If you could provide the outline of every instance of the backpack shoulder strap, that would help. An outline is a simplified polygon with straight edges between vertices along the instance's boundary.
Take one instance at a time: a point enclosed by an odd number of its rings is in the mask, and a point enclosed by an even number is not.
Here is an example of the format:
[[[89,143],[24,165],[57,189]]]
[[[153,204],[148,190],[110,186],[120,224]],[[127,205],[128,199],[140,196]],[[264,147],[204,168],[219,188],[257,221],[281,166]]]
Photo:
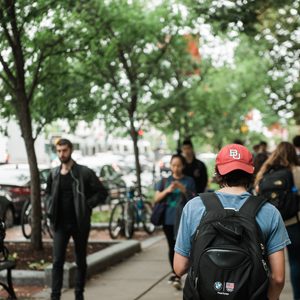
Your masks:
[[[255,196],[251,195],[242,206],[239,211],[239,212],[250,216],[251,217],[255,217],[257,213],[263,205],[263,204],[267,202],[267,200],[263,197],[259,196]]]
[[[209,193],[200,193],[199,196],[201,198],[206,209],[206,211],[217,211],[224,210],[224,208],[221,202],[216,194],[211,192]]]

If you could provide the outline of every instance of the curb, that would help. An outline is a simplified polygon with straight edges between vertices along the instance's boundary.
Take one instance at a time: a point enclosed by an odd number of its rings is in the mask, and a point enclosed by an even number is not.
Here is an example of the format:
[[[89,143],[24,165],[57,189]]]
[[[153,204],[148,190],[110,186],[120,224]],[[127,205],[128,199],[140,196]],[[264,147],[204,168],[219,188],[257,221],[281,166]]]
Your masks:
[[[159,236],[150,237],[141,242],[141,244],[142,250],[146,249],[150,247],[160,241],[165,239],[165,236],[163,235],[157,235]]]
[[[109,227],[109,223],[107,222],[102,222],[100,223],[91,223],[91,229],[107,229]]]
[[[88,277],[89,277],[107,268],[112,265],[117,263],[130,256],[136,253],[141,251],[141,243],[135,240],[126,240],[124,241],[105,241],[106,243],[114,245],[108,247],[95,253],[91,254],[87,256],[87,263],[88,267],[87,272]],[[51,278],[52,264],[43,271],[14,270],[12,272],[13,284],[22,286],[28,285],[51,286]],[[73,286],[75,278],[75,273],[76,267],[75,263],[70,263],[66,262],[64,266],[64,277],[63,288],[69,288]],[[0,271],[0,280],[6,280],[6,271]]]
[[[87,272],[87,276],[89,277],[107,268],[112,265],[117,263],[130,256],[136,253],[141,251],[141,246],[140,242],[133,240],[123,241],[117,243],[113,242],[114,245],[102,250],[87,256],[87,266],[88,264]],[[69,288],[74,287],[76,266],[75,263],[66,263],[64,266],[64,277],[63,288]],[[44,285],[51,286],[51,282],[52,264],[45,269],[45,280]]]

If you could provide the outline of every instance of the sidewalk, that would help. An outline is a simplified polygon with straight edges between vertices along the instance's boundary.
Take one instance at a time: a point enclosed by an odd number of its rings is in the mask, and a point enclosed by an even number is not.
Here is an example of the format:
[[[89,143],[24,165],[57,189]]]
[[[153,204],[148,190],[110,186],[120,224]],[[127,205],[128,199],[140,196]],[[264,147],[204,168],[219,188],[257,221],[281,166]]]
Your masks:
[[[169,275],[170,269],[167,258],[167,245],[163,236],[158,236],[143,242],[143,251],[104,272],[97,275],[88,280],[86,287],[85,299],[92,300],[104,299],[115,300],[182,300],[182,292],[176,290],[166,282]],[[289,280],[288,268],[285,288],[280,300],[292,300],[291,288]],[[62,295],[62,300],[74,300],[73,290],[65,290]],[[41,294],[37,295],[34,299],[49,299],[49,288]]]
[[[143,243],[143,251],[117,265],[110,268],[106,271],[95,276],[87,281],[85,295],[85,299],[91,300],[95,299],[124,300],[136,300],[140,299],[147,300],[157,299],[172,300],[182,300],[182,293],[176,290],[166,282],[170,272],[170,268],[167,259],[167,245],[163,236],[161,235],[149,239]],[[71,288],[70,290],[63,291],[62,300],[74,300],[74,293]],[[49,288],[40,294],[33,299],[49,299]]]

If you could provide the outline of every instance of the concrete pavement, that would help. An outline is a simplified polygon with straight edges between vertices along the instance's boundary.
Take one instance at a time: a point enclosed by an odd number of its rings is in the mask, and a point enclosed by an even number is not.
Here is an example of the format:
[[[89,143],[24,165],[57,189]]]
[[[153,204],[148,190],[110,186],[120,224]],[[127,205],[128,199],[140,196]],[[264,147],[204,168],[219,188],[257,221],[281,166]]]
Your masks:
[[[96,299],[98,300],[105,299],[114,300],[136,300],[140,299],[145,300],[160,299],[171,300],[178,300],[182,299],[182,292],[176,290],[166,282],[170,274],[170,267],[167,258],[167,243],[162,235],[148,239],[142,243],[143,251],[134,255],[129,259],[125,260],[121,263],[110,268],[106,271],[90,278],[86,284],[85,299],[90,300]],[[62,296],[62,300],[74,300],[74,293],[73,289],[63,290]],[[49,299],[49,289],[48,289],[36,295],[35,299]]]
[[[293,298],[292,289],[290,280],[290,276],[289,271],[290,273],[289,265],[287,259],[287,252],[286,254],[286,277],[285,286],[283,291],[280,297],[280,300],[292,300]]]
[[[85,299],[90,300],[100,300],[104,299],[115,300],[182,300],[182,292],[175,290],[172,286],[167,283],[170,271],[167,256],[167,245],[163,236],[159,236],[151,239],[143,243],[143,251],[126,260],[121,263],[110,268],[106,271],[95,276],[88,280],[86,287]],[[287,270],[286,283],[285,288],[280,300],[293,300],[289,278],[288,269]],[[74,300],[73,289],[63,290],[62,300]],[[44,292],[44,295],[40,294],[34,299],[49,299],[49,289]]]

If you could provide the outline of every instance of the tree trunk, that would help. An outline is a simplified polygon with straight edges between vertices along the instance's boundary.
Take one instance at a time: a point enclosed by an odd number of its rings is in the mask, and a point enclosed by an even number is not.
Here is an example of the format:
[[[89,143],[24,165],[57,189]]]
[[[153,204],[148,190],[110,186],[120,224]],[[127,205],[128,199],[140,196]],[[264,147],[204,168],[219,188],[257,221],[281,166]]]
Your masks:
[[[1,16],[5,10],[5,18],[1,17],[1,23],[2,27],[1,34],[1,38],[5,38],[11,48],[13,59],[13,65],[11,70],[9,64],[5,63],[3,59],[1,61],[2,66],[9,80],[10,80],[13,91],[13,103],[19,123],[23,139],[24,139],[29,166],[30,171],[31,183],[32,222],[31,223],[32,228],[31,243],[33,249],[38,250],[42,249],[41,226],[41,213],[40,190],[40,182],[36,156],[34,146],[34,140],[32,134],[32,124],[30,110],[30,97],[32,98],[33,93],[29,93],[27,98],[26,88],[25,71],[25,63],[23,50],[25,46],[22,43],[22,32],[21,28],[24,24],[19,27],[19,21],[17,17],[16,6],[15,7],[17,1],[1,1]]]
[[[178,137],[177,142],[176,151],[179,155],[181,152],[181,146],[182,136],[180,128],[178,130]]]
[[[19,120],[22,136],[24,140],[30,171],[30,176],[31,180],[30,183],[32,211],[31,228],[32,226],[31,239],[31,245],[34,250],[42,250],[41,220],[41,200],[40,181],[39,172],[38,168],[36,155],[34,147],[34,140],[32,134],[32,125],[30,112],[28,103],[25,97],[23,97],[18,99],[17,115]]]
[[[132,118],[130,120],[130,134],[133,142],[133,146],[135,159],[136,172],[137,182],[138,194],[140,195],[142,194],[141,181],[141,169],[139,159],[138,137],[138,133],[134,125],[134,122]]]

